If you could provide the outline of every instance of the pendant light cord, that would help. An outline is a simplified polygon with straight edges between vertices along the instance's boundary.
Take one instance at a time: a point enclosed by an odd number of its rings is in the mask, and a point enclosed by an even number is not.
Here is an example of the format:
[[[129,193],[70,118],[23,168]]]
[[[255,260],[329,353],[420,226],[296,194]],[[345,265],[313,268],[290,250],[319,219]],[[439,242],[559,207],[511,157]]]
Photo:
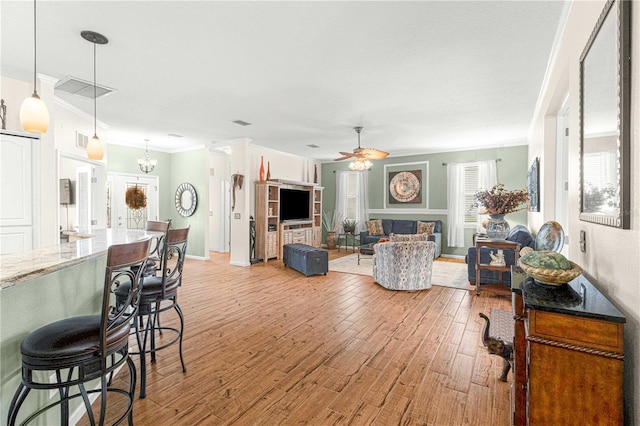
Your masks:
[[[37,36],[36,32],[37,24],[36,20],[37,15],[36,10],[36,0],[34,0],[34,95],[37,96],[36,84],[37,64]]]
[[[97,131],[96,133],[97,125],[97,114],[96,85],[96,43],[94,40],[94,94],[94,137],[98,138],[97,137]]]

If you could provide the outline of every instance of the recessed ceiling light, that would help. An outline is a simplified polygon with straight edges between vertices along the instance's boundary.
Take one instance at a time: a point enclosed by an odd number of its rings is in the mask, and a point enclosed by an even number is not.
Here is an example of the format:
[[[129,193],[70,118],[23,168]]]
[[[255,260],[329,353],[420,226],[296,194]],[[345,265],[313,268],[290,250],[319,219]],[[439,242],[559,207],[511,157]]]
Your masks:
[[[248,126],[252,124],[252,123],[247,122],[242,120],[233,120],[232,122],[240,126]]]

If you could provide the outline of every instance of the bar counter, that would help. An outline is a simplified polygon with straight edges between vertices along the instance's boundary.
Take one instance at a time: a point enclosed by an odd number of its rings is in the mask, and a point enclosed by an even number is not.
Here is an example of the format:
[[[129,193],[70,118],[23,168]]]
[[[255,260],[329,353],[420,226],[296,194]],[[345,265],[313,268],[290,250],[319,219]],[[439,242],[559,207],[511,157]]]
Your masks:
[[[0,256],[0,424],[5,424],[8,407],[20,380],[21,364],[20,343],[32,331],[51,322],[70,317],[96,314],[100,312],[108,246],[121,244],[159,235],[158,233],[141,230],[99,230],[91,232],[92,237],[34,250]],[[21,412],[28,413],[48,403],[47,391],[33,391],[29,395]],[[51,417],[38,424],[59,424],[59,411],[54,409],[49,412]],[[76,407],[75,402],[71,408],[72,414]],[[85,411],[79,410],[77,416]]]
[[[40,276],[48,274],[106,254],[108,247],[114,244],[120,244],[137,241],[146,237],[158,235],[158,233],[141,230],[124,230],[105,229],[92,231],[91,235],[79,240],[23,252],[0,255],[0,291],[16,284],[30,280]]]

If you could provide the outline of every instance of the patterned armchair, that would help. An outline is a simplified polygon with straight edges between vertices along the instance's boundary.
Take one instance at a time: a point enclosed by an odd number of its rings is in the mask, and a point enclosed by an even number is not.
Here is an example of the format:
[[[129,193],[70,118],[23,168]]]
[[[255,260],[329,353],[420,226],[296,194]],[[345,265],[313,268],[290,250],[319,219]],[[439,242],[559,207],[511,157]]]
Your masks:
[[[432,265],[436,248],[436,243],[432,241],[421,240],[426,234],[395,236],[391,234],[389,242],[379,243],[374,246],[374,252],[373,277],[376,282],[386,288],[393,290],[418,290],[431,288]]]

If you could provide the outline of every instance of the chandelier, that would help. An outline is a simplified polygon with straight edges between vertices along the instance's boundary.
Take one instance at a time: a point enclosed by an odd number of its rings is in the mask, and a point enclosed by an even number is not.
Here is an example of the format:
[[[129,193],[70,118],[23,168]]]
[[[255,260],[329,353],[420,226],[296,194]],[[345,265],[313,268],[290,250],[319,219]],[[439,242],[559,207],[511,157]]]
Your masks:
[[[348,166],[350,170],[359,171],[368,170],[372,167],[373,163],[371,161],[363,159],[357,159],[353,161]]]
[[[145,151],[144,158],[139,158],[137,161],[141,171],[148,174],[153,171],[157,163],[157,159],[151,159],[148,150],[148,139],[145,139]]]

